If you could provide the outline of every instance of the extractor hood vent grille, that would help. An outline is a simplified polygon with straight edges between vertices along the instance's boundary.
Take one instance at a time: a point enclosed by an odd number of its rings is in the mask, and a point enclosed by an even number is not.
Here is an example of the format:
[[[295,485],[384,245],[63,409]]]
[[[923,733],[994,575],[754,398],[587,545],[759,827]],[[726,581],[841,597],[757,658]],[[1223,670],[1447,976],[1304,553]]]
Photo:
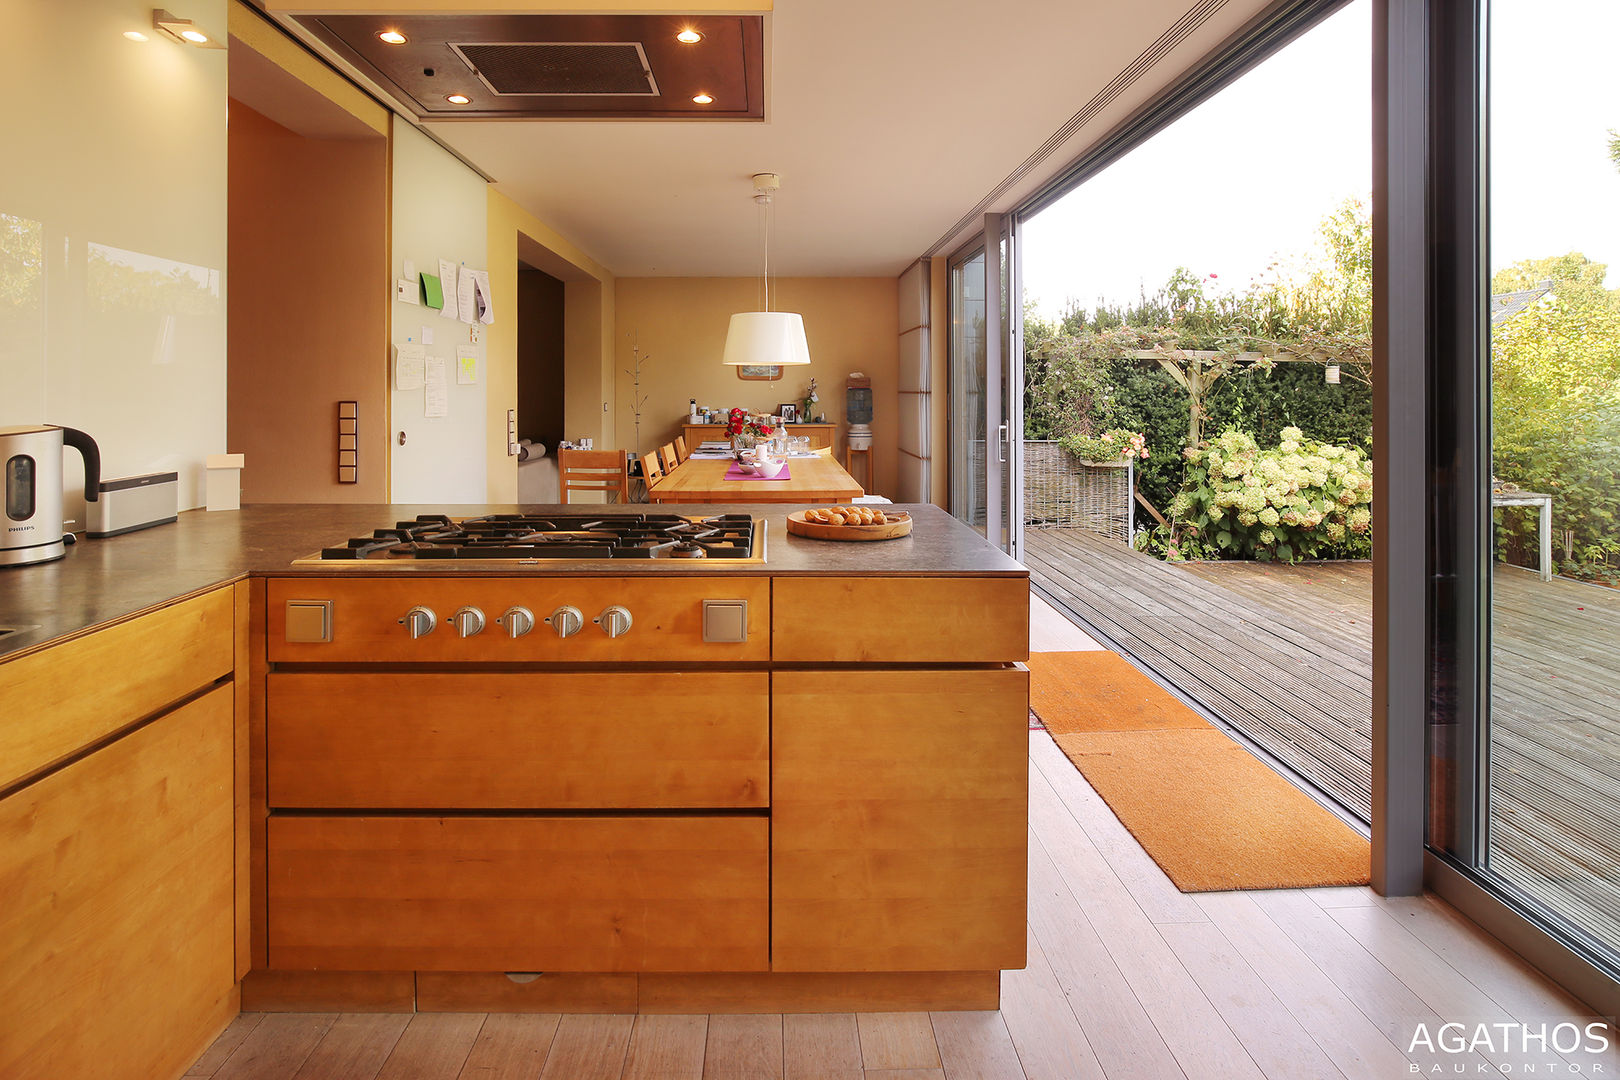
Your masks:
[[[497,95],[628,96],[657,96],[659,92],[640,42],[491,43],[451,42],[450,46],[489,89]]]

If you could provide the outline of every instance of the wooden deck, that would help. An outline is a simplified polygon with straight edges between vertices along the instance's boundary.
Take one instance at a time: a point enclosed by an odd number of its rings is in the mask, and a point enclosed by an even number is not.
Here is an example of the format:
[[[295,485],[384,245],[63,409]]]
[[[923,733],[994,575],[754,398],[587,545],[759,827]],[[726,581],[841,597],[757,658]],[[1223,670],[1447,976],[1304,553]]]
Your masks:
[[[1293,567],[1250,563],[1164,564],[1081,530],[1028,530],[1025,556],[1036,584],[1125,651],[1366,821],[1370,807],[1371,564],[1333,563]],[[1494,577],[1489,867],[1609,943],[1620,941],[1620,678],[1620,592],[1560,578],[1544,583],[1533,572],[1501,567]]]

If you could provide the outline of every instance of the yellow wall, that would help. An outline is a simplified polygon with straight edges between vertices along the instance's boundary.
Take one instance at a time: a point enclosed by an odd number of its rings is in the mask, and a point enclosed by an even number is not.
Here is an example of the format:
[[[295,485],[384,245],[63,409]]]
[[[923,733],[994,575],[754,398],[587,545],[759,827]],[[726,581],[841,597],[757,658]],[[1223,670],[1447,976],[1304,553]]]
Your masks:
[[[842,461],[845,380],[851,371],[863,371],[873,378],[875,493],[890,495],[897,472],[898,290],[895,278],[788,278],[772,280],[772,309],[803,314],[812,364],[786,368],[779,382],[747,381],[720,363],[730,314],[758,309],[758,278],[744,278],[621,278],[616,282],[614,338],[618,445],[644,452],[678,435],[691,398],[706,406],[772,412],[777,404],[801,399],[811,377],[819,379],[820,408],[838,428],[836,446]],[[642,366],[641,393],[648,399],[642,410],[640,445],[636,443],[631,383],[632,346],[651,358]]]
[[[540,268],[565,281],[565,433],[570,440],[590,435],[598,446],[613,446],[613,412],[603,412],[602,402],[611,402],[614,367],[610,341],[614,315],[614,277],[599,263],[504,195],[489,188],[487,260],[497,315],[486,334],[487,485],[489,502],[517,502],[517,459],[506,454],[507,410],[517,408],[517,270],[520,234],[542,247],[549,260]]]

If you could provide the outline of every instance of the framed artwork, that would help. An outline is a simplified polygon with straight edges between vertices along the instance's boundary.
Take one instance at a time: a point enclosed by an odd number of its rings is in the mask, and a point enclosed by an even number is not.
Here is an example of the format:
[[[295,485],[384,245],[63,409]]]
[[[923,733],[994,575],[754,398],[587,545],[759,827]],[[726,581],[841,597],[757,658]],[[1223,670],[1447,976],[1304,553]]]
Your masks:
[[[784,423],[792,423],[797,422],[798,418],[797,413],[797,405],[793,403],[779,404],[776,408],[776,414],[779,415]]]
[[[745,365],[736,367],[737,376],[741,379],[759,381],[772,381],[779,380],[782,376],[782,365]]]

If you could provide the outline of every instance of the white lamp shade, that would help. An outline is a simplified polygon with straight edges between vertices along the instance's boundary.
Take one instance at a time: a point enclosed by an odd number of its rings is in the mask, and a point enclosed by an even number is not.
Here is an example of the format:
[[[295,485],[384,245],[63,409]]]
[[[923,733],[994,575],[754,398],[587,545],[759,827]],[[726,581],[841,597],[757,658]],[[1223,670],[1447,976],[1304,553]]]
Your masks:
[[[722,363],[730,366],[777,365],[808,365],[810,360],[802,316],[796,313],[776,312],[749,312],[733,314],[730,319]]]

